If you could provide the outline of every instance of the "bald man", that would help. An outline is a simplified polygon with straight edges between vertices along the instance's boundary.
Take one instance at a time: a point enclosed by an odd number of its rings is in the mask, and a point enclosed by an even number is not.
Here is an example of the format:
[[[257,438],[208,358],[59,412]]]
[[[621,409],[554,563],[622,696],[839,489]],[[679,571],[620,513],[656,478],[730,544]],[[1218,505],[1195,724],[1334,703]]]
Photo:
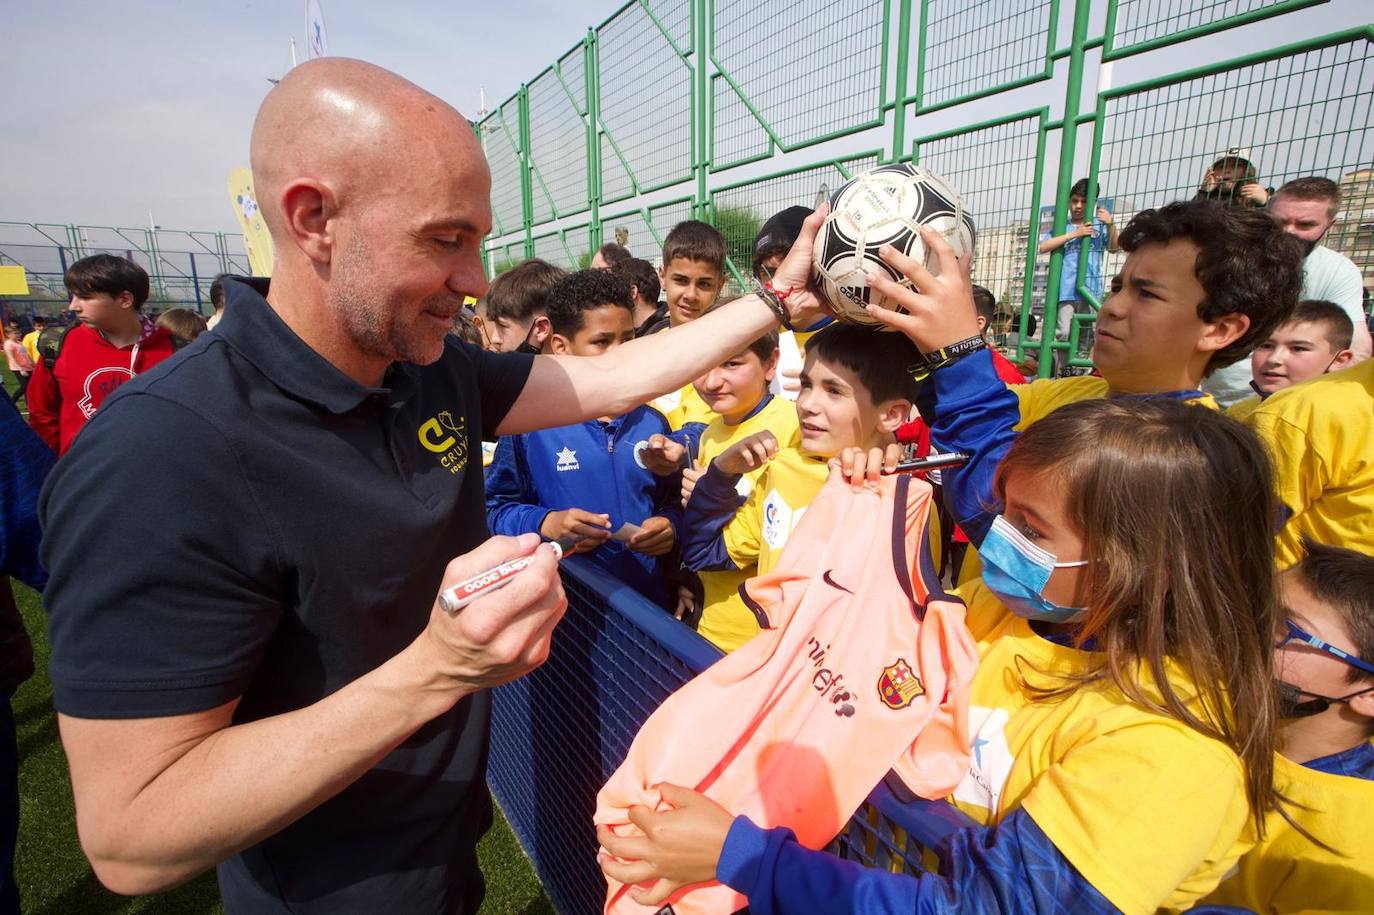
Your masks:
[[[533,537],[489,539],[484,518],[480,439],[621,414],[696,377],[788,317],[810,323],[819,304],[806,288],[815,218],[774,280],[787,298],[747,296],[694,322],[593,359],[486,353],[447,335],[464,296],[486,292],[478,245],[491,228],[489,172],[468,122],[447,104],[389,72],[355,60],[321,59],[295,67],[265,99],[253,128],[251,160],[276,259],[271,283],[227,280],[225,319],[172,361],[127,383],[101,408],[42,492],[55,704],[72,775],[80,839],[100,881],[120,894],[156,893],[216,865],[227,912],[475,912],[483,895],[474,846],[492,817],[484,780],[490,687],[517,678],[542,662],[565,604],[553,558]],[[508,586],[450,617],[437,608],[436,592],[497,563],[535,550],[537,559]]]

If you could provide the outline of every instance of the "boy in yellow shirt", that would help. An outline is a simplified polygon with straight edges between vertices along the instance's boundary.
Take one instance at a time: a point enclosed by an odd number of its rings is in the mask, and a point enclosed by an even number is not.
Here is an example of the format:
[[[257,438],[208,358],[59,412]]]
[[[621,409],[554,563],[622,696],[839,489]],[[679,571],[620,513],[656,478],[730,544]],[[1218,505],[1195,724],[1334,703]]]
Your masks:
[[[895,430],[908,416],[918,388],[910,370],[918,355],[909,340],[902,335],[877,333],[854,325],[834,324],[815,334],[807,346],[800,391],[795,407],[800,433],[791,445],[771,431],[761,431],[736,441],[713,459],[695,484],[684,517],[683,564],[694,571],[744,571],[755,565],[759,575],[771,570],[791,534],[827,478],[827,460],[849,447],[880,448],[893,443]],[[741,507],[738,486],[749,472],[760,473]]]
[[[1374,360],[1366,360],[1354,366],[1283,390],[1264,400],[1245,421],[1265,443],[1274,462],[1276,485],[1287,518],[1277,537],[1276,559],[1280,570],[1293,566],[1302,557],[1301,542],[1304,536],[1320,543],[1335,544],[1374,555],[1374,435]]]
[[[1266,818],[1266,834],[1259,844],[1240,859],[1237,870],[1205,901],[1210,904],[1241,906],[1258,913],[1306,911],[1365,911],[1374,897],[1374,850],[1368,826],[1374,817],[1374,623],[1374,557],[1308,541],[1301,563],[1281,576],[1281,589],[1289,617],[1274,660],[1281,698],[1280,755],[1276,758],[1275,781],[1290,816],[1326,849],[1305,836],[1275,811]]]
[[[666,300],[668,320],[666,327],[677,327],[702,315],[715,304],[725,284],[726,243],[723,234],[706,223],[688,219],[677,224],[665,238],[659,277]],[[703,428],[716,417],[689,383],[678,391],[658,397],[652,404],[667,417],[674,432],[686,431],[680,439],[685,444],[693,443]]]
[[[1257,393],[1232,405],[1226,412],[1233,418],[1243,422],[1269,394],[1348,366],[1354,358],[1352,346],[1354,326],[1348,314],[1337,304],[1323,300],[1303,300],[1296,306],[1290,319],[1278,327],[1268,339],[1257,347],[1251,357],[1252,387]]]
[[[791,447],[799,446],[799,429],[795,404],[772,394],[768,388],[775,374],[779,357],[777,331],[771,331],[694,382],[694,389],[718,416],[701,434],[699,453],[693,467],[683,470],[683,504],[687,504],[697,479],[715,459],[734,444],[763,431],[771,432],[777,441]],[[758,624],[739,595],[739,585],[757,572],[754,562],[736,570],[703,571],[699,573],[703,603],[697,631],[718,647],[729,652],[757,634]],[[736,486],[737,501],[742,506],[765,469],[761,466],[743,473]]]

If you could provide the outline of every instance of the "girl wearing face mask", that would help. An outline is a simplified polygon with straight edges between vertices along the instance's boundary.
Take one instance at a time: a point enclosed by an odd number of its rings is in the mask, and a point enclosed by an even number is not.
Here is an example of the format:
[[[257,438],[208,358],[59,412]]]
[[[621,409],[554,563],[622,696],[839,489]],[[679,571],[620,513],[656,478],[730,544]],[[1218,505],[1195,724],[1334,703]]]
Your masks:
[[[932,430],[944,449],[971,452],[970,464],[944,478],[952,510],[983,556],[985,577],[961,590],[981,659],[971,692],[972,765],[951,800],[980,825],[958,831],[941,849],[941,873],[910,876],[870,870],[797,845],[787,830],[763,830],[697,794],[669,787],[663,794],[673,810],[639,813],[646,837],[602,840],[617,860],[602,867],[622,882],[660,881],[639,898],[654,903],[689,882],[718,879],[749,896],[750,912],[1148,912],[1186,908],[1214,889],[1254,838],[1245,827],[1274,809],[1275,697],[1272,634],[1279,622],[1272,535],[1276,509],[1269,463],[1256,436],[1220,414],[1172,400],[1089,401],[1065,406],[1015,437],[1015,399],[998,380],[984,351],[939,370],[948,376]],[[883,457],[845,455],[851,478],[874,475]]]

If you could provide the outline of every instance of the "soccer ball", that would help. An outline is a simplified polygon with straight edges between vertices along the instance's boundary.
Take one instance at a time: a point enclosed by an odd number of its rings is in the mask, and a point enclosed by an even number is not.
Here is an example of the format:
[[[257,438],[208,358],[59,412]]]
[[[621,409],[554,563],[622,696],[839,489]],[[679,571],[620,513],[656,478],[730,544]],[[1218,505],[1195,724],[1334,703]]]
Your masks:
[[[879,247],[885,243],[923,262],[933,275],[939,273],[939,263],[926,249],[916,229],[923,224],[935,228],[960,256],[974,249],[975,225],[958,192],[943,178],[924,168],[906,163],[882,166],[857,175],[837,190],[830,200],[831,209],[816,239],[812,260],[821,291],[840,320],[881,330],[891,330],[869,315],[869,308],[880,307],[905,313],[903,306],[868,287],[866,277],[869,272],[880,272],[908,288],[911,282],[877,256]]]

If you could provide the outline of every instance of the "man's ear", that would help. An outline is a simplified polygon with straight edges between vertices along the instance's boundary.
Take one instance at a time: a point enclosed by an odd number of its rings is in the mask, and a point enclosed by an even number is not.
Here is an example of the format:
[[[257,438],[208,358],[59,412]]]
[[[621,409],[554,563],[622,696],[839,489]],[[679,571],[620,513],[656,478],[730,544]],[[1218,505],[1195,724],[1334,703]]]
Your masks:
[[[531,344],[537,346],[542,346],[552,333],[551,324],[546,315],[537,315],[531,326]]]
[[[125,290],[114,296],[114,302],[118,308],[125,309],[135,310],[134,299],[132,292]]]
[[[908,421],[913,410],[913,406],[910,401],[903,399],[893,399],[884,402],[878,406],[879,413],[878,430],[887,433],[895,433],[900,426]]]
[[[551,333],[547,337],[543,345],[547,347],[550,352],[556,355],[566,355],[570,353],[571,342],[561,334]]]
[[[1197,345],[1198,350],[1204,352],[1217,352],[1237,341],[1247,332],[1250,326],[1250,319],[1246,314],[1232,313],[1223,316],[1205,326],[1204,332]]]
[[[1344,349],[1337,354],[1326,371],[1331,372],[1338,371],[1350,365],[1354,356],[1353,351],[1349,349]]]
[[[985,333],[988,326],[988,320],[981,315],[978,315],[976,319],[979,335],[981,336]]]
[[[284,218],[284,230],[292,242],[311,260],[319,264],[330,264],[335,240],[331,221],[337,212],[336,198],[332,189],[325,182],[312,178],[299,178],[287,185],[281,192],[281,207]]]

